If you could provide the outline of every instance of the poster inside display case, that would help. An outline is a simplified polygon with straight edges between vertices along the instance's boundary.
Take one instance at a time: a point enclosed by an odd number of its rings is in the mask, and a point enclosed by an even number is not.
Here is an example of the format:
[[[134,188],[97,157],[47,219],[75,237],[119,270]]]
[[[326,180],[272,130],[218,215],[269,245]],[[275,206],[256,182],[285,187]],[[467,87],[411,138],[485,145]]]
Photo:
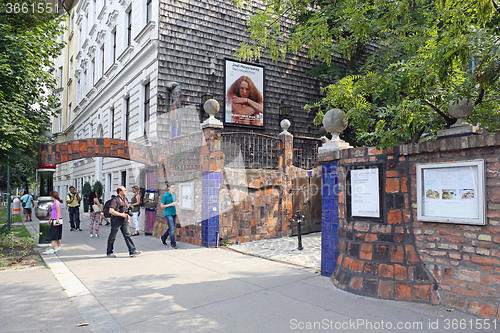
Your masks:
[[[418,164],[416,168],[417,170],[417,213],[419,221],[465,224],[484,225],[486,221],[485,188],[485,181],[484,160],[475,160],[471,161]]]
[[[184,184],[180,184],[179,188],[180,192],[180,203],[179,208],[181,209],[190,210],[194,210],[194,183],[188,183]]]
[[[383,164],[373,164],[347,166],[347,179],[346,183],[347,189],[347,216],[348,220],[368,220],[376,222],[384,222],[383,203],[385,199],[382,192],[383,186],[382,184],[383,180],[382,174],[383,170]]]

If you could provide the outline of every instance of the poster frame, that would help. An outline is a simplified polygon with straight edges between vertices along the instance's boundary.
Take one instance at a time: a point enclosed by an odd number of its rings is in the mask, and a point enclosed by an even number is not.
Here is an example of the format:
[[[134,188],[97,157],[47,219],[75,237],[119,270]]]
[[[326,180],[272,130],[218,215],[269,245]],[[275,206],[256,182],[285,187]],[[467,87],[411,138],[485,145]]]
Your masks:
[[[486,224],[486,209],[485,174],[485,167],[483,159],[477,159],[477,160],[445,162],[416,164],[417,199],[417,221],[428,222],[433,222],[459,224],[484,225]],[[452,216],[443,213],[443,216],[426,216],[424,212],[425,199],[424,182],[424,171],[431,169],[446,169],[462,167],[467,167],[469,166],[475,166],[476,171],[475,176],[477,180],[477,198],[476,205],[478,213],[478,218],[468,218]],[[459,183],[456,188],[460,188]]]
[[[182,183],[184,184],[179,184],[179,209],[184,210],[195,210],[194,201],[195,194],[194,191],[194,183]],[[191,192],[191,200],[184,199],[183,194],[183,192],[185,188],[190,188]]]
[[[266,119],[266,70],[265,66],[259,65],[252,63],[240,61],[230,58],[224,58],[224,89],[223,87],[224,94],[223,99],[224,101],[222,119],[223,117],[224,126],[235,126],[244,128],[257,129],[265,129]],[[243,124],[230,121],[228,122],[226,118],[226,113],[228,109],[227,90],[227,86],[231,84],[232,82],[228,82],[229,78],[227,77],[228,63],[236,63],[257,68],[262,69],[262,75],[261,79],[262,83],[261,89],[258,91],[261,93],[263,101],[262,120],[262,126],[259,125]]]
[[[346,205],[347,219],[349,222],[354,221],[369,221],[382,223],[386,223],[385,204],[386,201],[385,196],[385,183],[383,175],[384,175],[385,165],[382,163],[366,163],[360,164],[346,165],[347,176],[346,179]],[[352,215],[352,211],[351,180],[351,171],[360,169],[378,169],[378,185],[379,189],[378,193],[379,197],[379,217],[360,216]]]

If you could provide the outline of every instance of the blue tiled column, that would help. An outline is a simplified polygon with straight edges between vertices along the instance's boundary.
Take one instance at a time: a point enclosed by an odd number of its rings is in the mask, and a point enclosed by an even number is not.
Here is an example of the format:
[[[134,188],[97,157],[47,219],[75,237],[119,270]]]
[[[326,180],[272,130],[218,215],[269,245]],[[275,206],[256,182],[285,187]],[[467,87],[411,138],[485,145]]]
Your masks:
[[[332,275],[336,267],[338,240],[338,184],[337,161],[325,162],[322,165],[322,242],[321,265],[321,275],[330,277]]]
[[[221,172],[204,172],[202,184],[203,185],[202,196],[202,245],[208,247],[215,247],[217,244],[217,239],[219,231],[219,195],[221,179]]]

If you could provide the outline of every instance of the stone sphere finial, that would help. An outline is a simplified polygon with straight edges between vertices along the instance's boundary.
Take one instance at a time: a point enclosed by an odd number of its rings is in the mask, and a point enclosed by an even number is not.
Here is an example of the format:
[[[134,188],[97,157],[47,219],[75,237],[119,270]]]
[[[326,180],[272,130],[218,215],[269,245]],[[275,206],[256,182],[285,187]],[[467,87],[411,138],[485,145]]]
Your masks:
[[[218,113],[220,109],[220,105],[219,104],[216,100],[212,99],[208,99],[204,104],[204,109],[206,113],[210,115],[210,117],[214,117],[214,115]]]
[[[346,129],[348,123],[344,116],[345,116],[345,112],[339,109],[334,108],[330,110],[324,115],[323,120],[323,124],[326,130],[327,131],[333,134],[339,134]]]
[[[340,133],[346,129],[348,123],[345,117],[345,112],[339,109],[334,108],[330,110],[324,115],[323,119],[323,123],[324,129],[332,134],[332,137],[330,141],[325,142],[323,146],[319,148],[318,153],[325,153],[333,151],[337,151],[342,149],[351,148],[351,146],[346,142],[340,139]]]
[[[290,121],[287,119],[283,119],[280,123],[281,128],[286,132],[291,125]]]
[[[463,98],[457,102],[455,101],[451,101],[448,106],[448,112],[452,117],[457,119],[457,121],[452,127],[462,126],[463,125],[467,125],[466,118],[472,114],[474,110],[474,103],[471,99]]]

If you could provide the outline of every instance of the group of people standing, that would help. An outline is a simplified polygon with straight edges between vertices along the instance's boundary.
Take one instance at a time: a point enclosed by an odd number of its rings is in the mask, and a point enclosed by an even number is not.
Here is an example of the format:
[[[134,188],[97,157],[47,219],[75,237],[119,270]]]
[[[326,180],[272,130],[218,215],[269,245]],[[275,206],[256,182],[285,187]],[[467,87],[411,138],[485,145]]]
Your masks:
[[[113,197],[109,207],[109,212],[111,216],[111,222],[106,222],[112,226],[108,237],[106,255],[110,258],[114,258],[117,256],[113,253],[114,243],[118,231],[120,230],[128,248],[130,257],[134,257],[142,253],[142,251],[137,250],[130,236],[139,235],[140,194],[137,186],[132,187],[134,195],[129,203],[125,186],[121,186],[117,188],[117,195]],[[44,254],[54,253],[62,249],[61,244],[62,233],[61,200],[57,191],[52,191],[50,195],[53,202],[52,206],[51,217],[48,223],[50,225],[48,234],[46,239],[51,241],[50,249],[44,252]],[[166,239],[170,237],[171,248],[177,249],[175,237],[175,229],[176,211],[175,207],[177,203],[174,185],[169,184],[159,206],[164,209],[165,218],[168,225],[168,230],[161,237],[162,244],[166,245]],[[93,237],[93,232],[95,229],[95,237],[99,237],[99,227],[104,209],[103,205],[99,202],[96,192],[92,191],[89,197],[90,215],[90,237]],[[81,231],[79,209],[81,198],[72,185],[67,196],[68,210],[69,211],[71,231],[77,230]],[[135,227],[135,232],[131,235],[129,227],[131,217]]]

